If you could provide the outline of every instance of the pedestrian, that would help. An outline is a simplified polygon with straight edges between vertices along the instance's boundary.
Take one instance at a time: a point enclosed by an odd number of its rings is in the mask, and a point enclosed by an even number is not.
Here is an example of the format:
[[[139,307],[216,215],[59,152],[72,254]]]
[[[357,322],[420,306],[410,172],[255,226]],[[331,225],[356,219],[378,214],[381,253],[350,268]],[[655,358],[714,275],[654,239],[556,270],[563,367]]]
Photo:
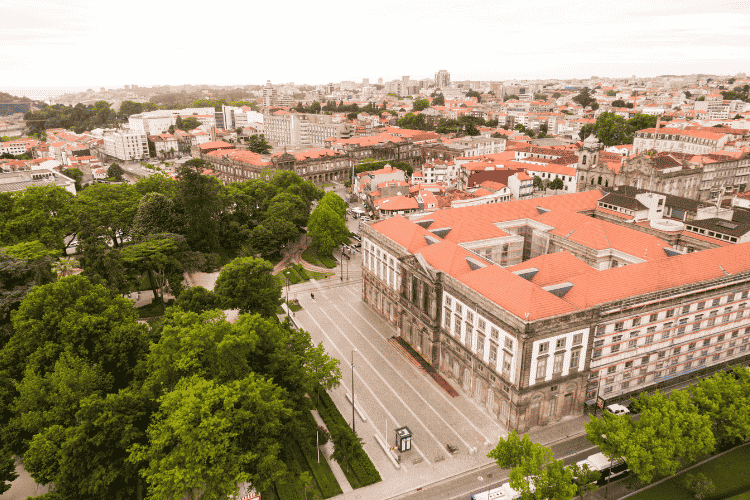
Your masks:
[[[314,299],[314,293],[311,292],[311,298]]]

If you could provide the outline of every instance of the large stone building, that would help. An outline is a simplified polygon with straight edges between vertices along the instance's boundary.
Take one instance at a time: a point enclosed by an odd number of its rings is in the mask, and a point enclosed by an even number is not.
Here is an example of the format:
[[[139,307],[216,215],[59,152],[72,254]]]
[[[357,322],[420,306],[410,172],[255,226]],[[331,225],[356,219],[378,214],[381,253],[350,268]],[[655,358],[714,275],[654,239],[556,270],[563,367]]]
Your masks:
[[[742,192],[746,190],[750,176],[750,154],[737,151],[722,151],[698,155],[683,153],[670,153],[642,152],[619,162],[600,162],[601,146],[592,135],[588,137],[579,153],[579,161],[577,167],[577,190],[581,191],[619,186],[629,186],[702,201],[714,201],[721,196]]]
[[[395,327],[396,331],[446,377],[502,423],[521,432],[581,413],[600,396],[609,401],[704,374],[748,359],[750,320],[745,311],[750,290],[750,244],[735,244],[684,254],[652,235],[592,218],[603,195],[599,190],[552,197],[438,211],[412,221],[397,216],[363,227],[363,300]]]

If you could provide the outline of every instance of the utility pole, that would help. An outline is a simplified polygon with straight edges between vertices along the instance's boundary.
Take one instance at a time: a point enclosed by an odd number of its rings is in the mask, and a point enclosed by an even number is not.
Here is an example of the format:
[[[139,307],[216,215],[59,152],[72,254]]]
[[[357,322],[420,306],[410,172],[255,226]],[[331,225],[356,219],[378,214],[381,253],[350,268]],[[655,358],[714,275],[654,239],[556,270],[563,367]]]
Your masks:
[[[351,360],[351,369],[352,391],[352,430],[356,435],[355,424],[355,402],[354,379],[354,354],[358,351],[355,347],[352,351]]]

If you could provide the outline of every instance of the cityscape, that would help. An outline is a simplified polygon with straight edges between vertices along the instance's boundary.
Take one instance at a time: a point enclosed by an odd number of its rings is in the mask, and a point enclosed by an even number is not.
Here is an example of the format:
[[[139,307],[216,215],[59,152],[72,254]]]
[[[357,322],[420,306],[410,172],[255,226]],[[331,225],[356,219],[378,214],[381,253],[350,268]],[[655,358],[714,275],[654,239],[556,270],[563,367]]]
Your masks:
[[[68,9],[44,0],[6,6],[16,28],[0,35],[10,50],[0,78],[0,499],[27,499],[433,500],[750,498],[750,75],[746,55],[747,5],[687,0],[678,12],[637,0],[625,6],[544,0],[534,6],[405,2],[354,6],[337,2],[328,7],[238,6],[214,39],[197,36],[209,26],[190,13],[136,2],[120,15],[85,0]],[[143,39],[117,39],[140,24],[143,9],[163,24],[143,27]],[[95,63],[83,72],[63,50]],[[46,27],[33,9],[43,9],[59,23]],[[413,21],[410,28],[394,25],[397,17]],[[45,54],[46,68],[28,63]]]

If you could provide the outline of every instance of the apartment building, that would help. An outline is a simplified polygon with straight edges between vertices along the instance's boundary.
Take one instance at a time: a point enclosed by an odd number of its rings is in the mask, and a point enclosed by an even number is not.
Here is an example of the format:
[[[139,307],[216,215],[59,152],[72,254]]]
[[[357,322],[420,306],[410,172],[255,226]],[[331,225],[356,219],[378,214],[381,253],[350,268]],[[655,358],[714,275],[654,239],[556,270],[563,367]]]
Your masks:
[[[591,191],[554,197],[442,210],[410,220],[397,216],[363,227],[363,300],[393,325],[397,332],[454,385],[509,428],[521,432],[579,414],[599,396],[610,401],[708,373],[734,363],[749,361],[750,319],[746,313],[750,283],[750,244],[729,245],[684,255],[654,237],[626,227],[603,224],[586,214],[595,211],[602,192]],[[515,244],[502,243],[513,236]]]
[[[673,128],[651,128],[636,131],[633,146],[635,153],[654,150],[658,152],[672,152],[696,154],[708,154],[724,148],[729,138],[726,133],[701,130],[684,130]]]
[[[347,139],[355,135],[355,126],[349,123],[339,115],[325,115],[294,113],[283,111],[278,111],[272,114],[265,114],[263,123],[266,139],[272,144],[279,147],[298,148],[316,148],[325,147],[327,139]]]
[[[138,160],[149,158],[149,151],[147,137],[146,133],[136,132],[115,131],[106,133],[103,138],[104,153],[110,157],[125,161]]]

